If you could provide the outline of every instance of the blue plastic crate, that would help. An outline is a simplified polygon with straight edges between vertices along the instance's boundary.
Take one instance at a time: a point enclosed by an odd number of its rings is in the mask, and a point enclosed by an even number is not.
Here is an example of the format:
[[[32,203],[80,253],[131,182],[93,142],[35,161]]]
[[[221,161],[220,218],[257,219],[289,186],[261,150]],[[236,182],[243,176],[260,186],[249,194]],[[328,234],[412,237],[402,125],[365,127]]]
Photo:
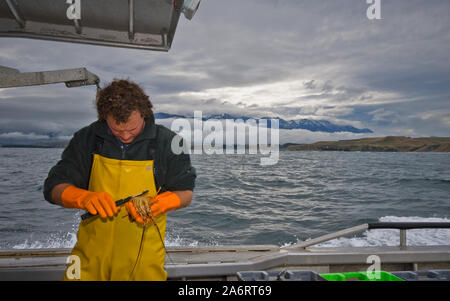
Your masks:
[[[391,274],[408,281],[450,281],[450,270],[422,270],[420,271],[399,271],[391,272]]]
[[[322,277],[318,274],[312,271],[306,270],[284,270],[282,271],[269,271],[271,272],[263,271],[245,271],[237,272],[237,276],[239,280],[244,281],[328,281]]]

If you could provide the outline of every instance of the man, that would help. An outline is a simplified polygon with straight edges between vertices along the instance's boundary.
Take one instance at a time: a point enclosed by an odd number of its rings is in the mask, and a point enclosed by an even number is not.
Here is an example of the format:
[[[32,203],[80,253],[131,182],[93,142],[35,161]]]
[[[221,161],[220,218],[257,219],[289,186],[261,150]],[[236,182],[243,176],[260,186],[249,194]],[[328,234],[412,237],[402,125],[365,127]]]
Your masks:
[[[139,86],[129,80],[116,80],[97,92],[96,103],[98,117],[97,121],[75,133],[69,144],[62,154],[61,159],[50,171],[44,185],[44,196],[49,202],[68,208],[75,208],[85,210],[97,216],[81,221],[77,236],[77,242],[71,254],[78,256],[81,267],[80,280],[166,280],[167,274],[164,269],[165,255],[164,241],[166,224],[166,212],[187,206],[191,203],[196,175],[195,169],[191,166],[189,154],[183,153],[176,156],[171,149],[171,141],[177,135],[163,126],[155,124],[150,99]],[[150,208],[158,228],[150,223],[146,226],[145,235],[138,263],[132,275],[130,274],[137,259],[145,221],[137,214],[132,202],[118,208],[115,204],[115,200],[142,193],[146,189],[150,196],[156,196],[155,201]],[[67,270],[64,276],[65,280],[73,278]]]

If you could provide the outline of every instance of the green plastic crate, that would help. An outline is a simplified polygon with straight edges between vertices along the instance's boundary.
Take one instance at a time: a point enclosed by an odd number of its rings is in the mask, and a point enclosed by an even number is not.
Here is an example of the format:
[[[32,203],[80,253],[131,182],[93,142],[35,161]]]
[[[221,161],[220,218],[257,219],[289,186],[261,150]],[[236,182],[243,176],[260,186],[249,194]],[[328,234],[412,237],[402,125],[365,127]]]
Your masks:
[[[333,273],[319,274],[321,276],[329,281],[386,281],[403,281],[405,280],[384,271],[380,271],[378,272],[355,272],[337,273]]]

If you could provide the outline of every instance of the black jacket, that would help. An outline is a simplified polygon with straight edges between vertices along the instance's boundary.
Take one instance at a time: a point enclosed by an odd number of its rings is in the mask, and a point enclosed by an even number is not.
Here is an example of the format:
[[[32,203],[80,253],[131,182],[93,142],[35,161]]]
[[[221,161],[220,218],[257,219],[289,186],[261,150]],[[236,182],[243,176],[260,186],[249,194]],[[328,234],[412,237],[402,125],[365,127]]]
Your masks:
[[[172,138],[177,134],[161,125],[156,125],[153,117],[145,119],[146,123],[144,129],[123,152],[117,139],[113,136],[104,120],[97,121],[75,133],[69,144],[63,152],[60,161],[50,170],[44,185],[44,198],[51,203],[51,192],[54,186],[63,183],[69,183],[83,189],[88,189],[91,168],[94,152],[111,159],[134,160],[154,160],[155,187],[161,187],[161,191],[193,190],[195,185],[196,171],[191,165],[189,154],[174,154],[171,149]]]

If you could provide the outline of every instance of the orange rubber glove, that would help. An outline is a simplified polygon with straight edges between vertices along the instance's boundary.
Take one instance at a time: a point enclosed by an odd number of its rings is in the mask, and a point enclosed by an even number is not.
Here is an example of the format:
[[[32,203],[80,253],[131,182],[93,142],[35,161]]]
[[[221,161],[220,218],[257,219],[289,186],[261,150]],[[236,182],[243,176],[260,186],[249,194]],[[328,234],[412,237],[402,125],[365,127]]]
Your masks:
[[[99,214],[102,218],[111,217],[119,211],[111,195],[106,192],[93,192],[75,187],[76,186],[69,186],[61,193],[61,198],[63,206],[69,208],[76,208],[89,211],[93,215]]]
[[[167,191],[163,193],[156,196],[153,202],[150,207],[153,218],[163,213],[179,208],[181,205],[181,201],[177,194],[171,191]],[[127,202],[125,205],[128,211],[131,216],[131,219],[136,221],[142,224],[144,223],[143,219],[137,212],[132,202]],[[146,221],[148,222],[151,220],[149,219]]]
[[[143,218],[138,214],[135,208],[135,207],[131,201],[125,203],[126,208],[129,214],[130,220],[131,221],[135,221],[141,224],[144,224]],[[149,218],[147,222],[151,221],[150,220]]]
[[[178,209],[181,205],[181,201],[177,194],[173,192],[169,191],[167,191],[161,194],[160,194],[155,198],[155,202],[151,205],[151,210],[154,217],[172,210]]]

